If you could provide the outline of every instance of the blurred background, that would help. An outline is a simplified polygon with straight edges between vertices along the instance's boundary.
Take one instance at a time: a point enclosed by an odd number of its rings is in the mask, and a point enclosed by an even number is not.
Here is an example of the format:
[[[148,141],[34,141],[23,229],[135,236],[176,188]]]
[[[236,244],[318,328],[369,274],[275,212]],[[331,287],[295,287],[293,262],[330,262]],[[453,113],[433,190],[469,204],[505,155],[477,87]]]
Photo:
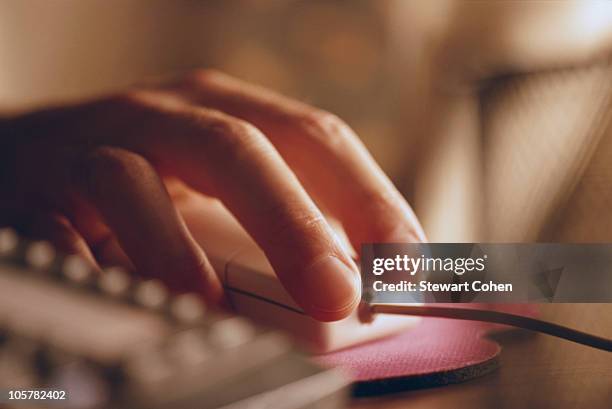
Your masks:
[[[544,2],[366,1],[227,0],[223,1],[172,0],[1,0],[0,5],[0,110],[18,111],[106,94],[152,77],[171,75],[199,67],[212,67],[265,86],[338,114],[355,129],[377,160],[413,205],[431,241],[612,241],[612,138],[612,66],[609,59],[612,47],[612,2]]]

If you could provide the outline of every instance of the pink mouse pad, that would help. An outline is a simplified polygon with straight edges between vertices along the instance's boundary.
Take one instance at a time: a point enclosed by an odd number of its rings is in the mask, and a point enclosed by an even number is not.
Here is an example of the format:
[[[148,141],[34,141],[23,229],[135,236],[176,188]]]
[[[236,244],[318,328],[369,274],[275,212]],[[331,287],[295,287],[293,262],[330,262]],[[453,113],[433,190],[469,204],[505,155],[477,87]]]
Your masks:
[[[354,395],[361,396],[388,393],[405,390],[444,385],[469,380],[486,374],[498,368],[498,357],[502,347],[493,340],[486,338],[487,334],[512,327],[486,323],[439,318],[423,318],[422,322],[413,328],[394,336],[342,350],[318,356],[314,359],[323,365],[343,369],[355,382]],[[473,308],[489,308],[527,316],[536,316],[536,306],[527,304],[487,306],[472,304]]]

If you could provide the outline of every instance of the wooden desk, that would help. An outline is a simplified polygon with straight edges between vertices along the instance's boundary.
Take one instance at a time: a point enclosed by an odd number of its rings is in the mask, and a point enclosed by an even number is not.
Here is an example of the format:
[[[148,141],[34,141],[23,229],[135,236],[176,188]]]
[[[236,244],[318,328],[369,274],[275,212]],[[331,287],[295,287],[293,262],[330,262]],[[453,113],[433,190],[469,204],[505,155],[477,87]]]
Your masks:
[[[493,336],[503,346],[500,368],[493,373],[464,383],[402,393],[376,398],[361,398],[353,400],[350,409],[392,409],[400,408],[421,409],[431,408],[442,409],[514,408],[561,409],[612,409],[612,353],[593,349],[548,336],[520,330]],[[556,304],[541,306],[542,317],[560,323],[612,338],[612,304]]]

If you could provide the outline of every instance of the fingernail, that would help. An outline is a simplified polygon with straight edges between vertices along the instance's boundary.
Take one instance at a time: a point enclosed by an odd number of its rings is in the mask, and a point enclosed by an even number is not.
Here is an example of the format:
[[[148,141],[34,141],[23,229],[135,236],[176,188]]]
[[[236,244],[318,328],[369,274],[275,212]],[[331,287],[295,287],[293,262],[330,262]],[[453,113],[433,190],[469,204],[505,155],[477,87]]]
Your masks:
[[[328,321],[342,318],[355,308],[360,299],[361,287],[360,278],[358,273],[350,268],[343,262],[335,256],[327,256],[316,261],[306,269],[304,279],[309,300],[309,312],[318,319]]]

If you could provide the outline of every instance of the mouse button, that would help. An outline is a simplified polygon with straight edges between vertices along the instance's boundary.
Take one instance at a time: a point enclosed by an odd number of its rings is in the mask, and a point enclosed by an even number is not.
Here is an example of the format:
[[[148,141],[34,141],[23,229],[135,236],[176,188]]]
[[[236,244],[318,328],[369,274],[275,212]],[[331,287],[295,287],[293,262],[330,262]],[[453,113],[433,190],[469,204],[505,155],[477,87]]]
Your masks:
[[[295,309],[301,310],[293,300],[278,279],[262,250],[255,246],[255,247],[244,248],[236,253],[227,264],[225,270],[225,286],[230,290],[238,291]]]

